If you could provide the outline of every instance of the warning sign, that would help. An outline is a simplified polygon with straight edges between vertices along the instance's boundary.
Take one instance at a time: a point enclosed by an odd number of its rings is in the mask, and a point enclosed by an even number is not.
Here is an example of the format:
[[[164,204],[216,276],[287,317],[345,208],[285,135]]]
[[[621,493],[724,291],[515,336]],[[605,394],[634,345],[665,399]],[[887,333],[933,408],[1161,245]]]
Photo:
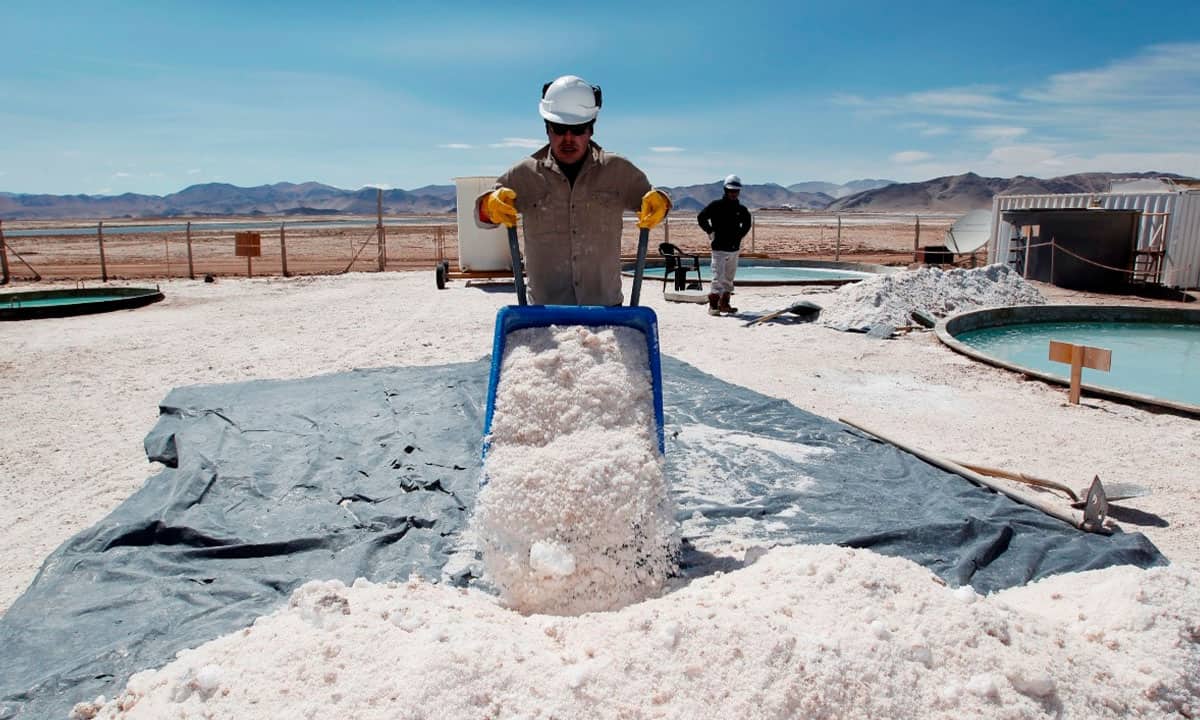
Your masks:
[[[235,232],[235,248],[236,256],[243,257],[257,257],[261,256],[261,233],[257,232]]]

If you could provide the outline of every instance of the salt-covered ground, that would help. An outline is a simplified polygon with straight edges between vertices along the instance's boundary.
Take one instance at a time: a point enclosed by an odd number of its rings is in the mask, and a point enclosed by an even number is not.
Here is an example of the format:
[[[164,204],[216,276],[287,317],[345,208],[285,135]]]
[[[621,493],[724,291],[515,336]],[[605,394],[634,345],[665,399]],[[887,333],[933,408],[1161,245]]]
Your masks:
[[[648,283],[643,298],[658,313],[662,350],[705,371],[827,417],[846,417],[928,451],[1081,485],[1093,475],[1151,486],[1154,495],[1136,500],[1144,531],[1174,563],[1165,570],[1121,568],[1060,576],[985,598],[943,586],[919,566],[861,551],[814,547],[761,549],[729,544],[727,554],[756,561],[741,571],[707,578],[621,611],[568,618],[518,615],[484,595],[418,582],[390,586],[309,584],[278,614],[186,654],[160,672],[139,676],[121,699],[102,708],[80,706],[79,715],[154,717],[689,717],[719,715],[734,717],[1183,717],[1200,715],[1200,601],[1197,586],[1200,422],[1092,398],[1068,406],[1064,391],[977,363],[949,351],[924,331],[885,341],[816,324],[769,324],[748,328],[735,318],[712,318],[698,305],[665,303]],[[128,312],[0,326],[0,397],[6,399],[0,446],[0,608],[7,607],[32,579],[42,558],[72,534],[98,521],[153,473],[140,444],[169,388],[180,385],[310,376],[355,368],[471,361],[489,353],[495,311],[513,296],[459,283],[437,292],[431,272],[166,283],[164,303]],[[776,309],[803,298],[834,307],[839,300],[828,292],[745,287],[735,300],[744,313]],[[1053,302],[1115,302],[1037,286]]]

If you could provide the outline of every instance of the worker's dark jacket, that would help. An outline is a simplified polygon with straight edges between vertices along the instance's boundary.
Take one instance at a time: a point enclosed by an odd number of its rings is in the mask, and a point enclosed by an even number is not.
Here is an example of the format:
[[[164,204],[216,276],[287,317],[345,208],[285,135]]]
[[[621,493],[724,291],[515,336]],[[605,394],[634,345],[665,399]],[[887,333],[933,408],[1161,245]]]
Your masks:
[[[699,225],[705,233],[711,233],[712,237],[711,250],[731,252],[740,250],[741,241],[750,230],[752,221],[749,211],[738,200],[722,197],[706,206],[698,215],[697,220]]]

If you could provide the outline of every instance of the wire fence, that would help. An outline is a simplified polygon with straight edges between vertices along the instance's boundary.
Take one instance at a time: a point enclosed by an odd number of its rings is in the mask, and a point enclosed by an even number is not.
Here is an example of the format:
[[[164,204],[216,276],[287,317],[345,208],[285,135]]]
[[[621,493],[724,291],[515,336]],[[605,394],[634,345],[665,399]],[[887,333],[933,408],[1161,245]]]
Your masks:
[[[0,253],[9,281],[49,279],[98,280],[145,278],[193,278],[211,276],[300,275],[431,269],[442,259],[455,266],[458,259],[458,235],[453,215],[383,219],[382,226],[283,222],[271,229],[260,229],[259,256],[247,257],[236,255],[234,226],[203,223],[170,227],[98,222],[94,225],[53,229],[46,222],[0,223]],[[752,232],[743,241],[743,253],[775,257],[862,261],[908,264],[918,256],[918,248],[940,245],[955,216],[860,214],[827,215],[756,210]],[[698,226],[694,213],[672,213],[667,222],[652,230],[650,256],[655,256],[659,243],[671,242],[685,251],[708,254],[709,239]],[[630,215],[622,237],[622,255],[635,255],[638,230]]]

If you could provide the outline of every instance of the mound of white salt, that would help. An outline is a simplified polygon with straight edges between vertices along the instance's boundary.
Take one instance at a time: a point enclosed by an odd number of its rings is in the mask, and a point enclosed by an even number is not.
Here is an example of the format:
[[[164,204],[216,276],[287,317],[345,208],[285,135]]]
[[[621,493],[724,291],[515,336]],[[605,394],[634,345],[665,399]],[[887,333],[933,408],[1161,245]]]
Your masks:
[[[573,326],[532,328],[511,332],[506,339],[484,472],[488,482],[479,494],[472,526],[482,557],[485,575],[508,606],[524,612],[572,614],[617,608],[659,593],[673,571],[678,550],[678,531],[659,453],[647,343],[641,331],[625,327],[592,328]]]
[[[914,311],[923,311],[935,317],[942,317],[962,311],[1000,306],[1044,304],[1045,300],[1037,289],[1006,265],[998,264],[975,269],[952,269],[947,271],[932,267],[875,276],[856,283],[845,285],[827,299],[821,300],[822,310],[819,319],[822,324],[841,330],[868,330],[873,327],[900,327],[914,324],[911,316]]]
[[[240,631],[185,652],[162,669],[135,674],[117,699],[77,705],[74,718],[354,718],[361,720],[404,718],[739,718],[862,717],[933,720],[967,718],[1180,718],[1200,715],[1200,589],[1184,571],[1169,566],[1145,571],[1127,566],[1060,576],[985,597],[965,588],[947,589],[928,571],[906,560],[831,545],[775,548],[739,571],[697,579],[675,592],[615,611],[574,617],[528,616],[502,608],[491,595],[413,580],[400,584],[311,582],[297,590],[288,606]]]

